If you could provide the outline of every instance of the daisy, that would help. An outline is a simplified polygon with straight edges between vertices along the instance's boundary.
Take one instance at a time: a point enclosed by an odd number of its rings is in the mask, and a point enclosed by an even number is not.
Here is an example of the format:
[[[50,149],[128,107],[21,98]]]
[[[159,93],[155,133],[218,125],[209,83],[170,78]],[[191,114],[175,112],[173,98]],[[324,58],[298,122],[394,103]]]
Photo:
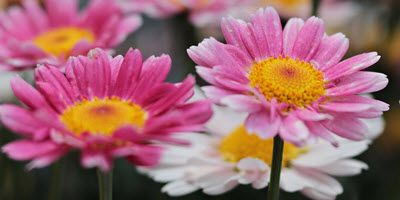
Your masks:
[[[254,0],[118,0],[124,9],[128,12],[143,12],[152,17],[161,18],[171,17],[180,13],[187,12],[189,13],[189,19],[195,26],[199,27],[203,27],[207,25],[215,25],[220,22],[221,18],[229,13],[230,9],[234,9],[244,5],[253,5]]]
[[[253,188],[260,189],[268,186],[272,156],[273,139],[262,139],[257,135],[248,133],[243,125],[246,114],[238,113],[228,109],[214,106],[214,116],[207,124],[208,134],[189,133],[178,137],[189,141],[193,144],[189,147],[170,147],[164,152],[159,166],[154,168],[141,168],[140,171],[149,175],[157,181],[162,182],[169,182],[161,190],[172,196],[181,196],[201,189],[205,193],[211,195],[218,195],[233,189],[240,184],[251,184]],[[355,141],[339,138],[338,140],[339,148],[327,144],[326,140],[319,140],[307,146],[300,148],[288,143],[284,146],[280,188],[288,192],[294,192],[299,191],[310,198],[319,200],[332,199],[343,192],[342,185],[331,176],[350,176],[358,174],[369,167],[364,163],[351,158],[360,154],[367,149],[371,140]],[[381,134],[384,124],[382,118],[365,120],[370,124],[374,124],[367,133],[371,139]]]
[[[376,118],[382,115],[382,112],[388,110],[388,104],[380,101],[355,95],[378,91],[384,88],[388,82],[386,75],[380,73],[360,71],[370,66],[378,61],[380,57],[374,52],[358,55],[340,62],[348,48],[348,40],[343,34],[339,33],[329,36],[325,34],[322,20],[312,16],[305,23],[302,19],[296,18],[290,19],[282,31],[279,15],[273,8],[267,7],[258,11],[252,18],[251,24],[231,18],[224,19],[222,23],[222,30],[228,44],[221,43],[212,38],[206,39],[197,46],[192,46],[188,51],[189,56],[198,64],[197,72],[201,77],[213,85],[202,87],[206,95],[217,103],[228,106],[237,111],[249,113],[245,122],[245,127],[248,133],[256,133],[259,137],[266,139],[279,135],[284,140],[299,146],[303,145],[308,141],[320,137],[329,141],[334,145],[339,145],[332,133],[351,140],[364,140],[368,128],[359,118]]]
[[[9,104],[0,105],[0,117],[3,125],[26,138],[6,144],[2,149],[9,157],[15,160],[32,160],[27,168],[34,168],[47,166],[68,152],[75,149],[81,151],[81,164],[85,167],[97,167],[104,171],[110,170],[114,157],[123,157],[133,164],[138,165],[150,166],[158,163],[162,147],[156,144],[163,142],[176,143],[180,144],[185,142],[171,137],[172,133],[203,130],[203,124],[211,117],[212,113],[209,101],[199,101],[191,103],[185,103],[193,94],[194,77],[188,76],[182,83],[164,83],[171,66],[170,56],[164,55],[157,57],[152,56],[142,63],[142,54],[137,50],[129,50],[125,56],[109,57],[102,49],[96,49],[89,52],[88,56],[71,57],[66,64],[66,76],[57,68],[47,64],[38,66],[35,72],[35,81],[38,91],[18,77],[12,80],[11,85],[16,96],[27,108]]]
[[[119,44],[126,38],[128,34],[137,29],[141,23],[141,18],[137,15],[124,15],[118,4],[111,0],[95,0],[91,1],[86,9],[78,13],[78,0],[44,0],[45,9],[42,9],[37,1],[27,0],[22,3],[23,7],[15,6],[0,14],[0,69],[7,70],[22,70],[36,66],[37,63],[42,63],[47,62],[56,66],[61,66],[65,63],[69,56],[86,55],[90,49],[97,47],[106,49],[111,48]]]

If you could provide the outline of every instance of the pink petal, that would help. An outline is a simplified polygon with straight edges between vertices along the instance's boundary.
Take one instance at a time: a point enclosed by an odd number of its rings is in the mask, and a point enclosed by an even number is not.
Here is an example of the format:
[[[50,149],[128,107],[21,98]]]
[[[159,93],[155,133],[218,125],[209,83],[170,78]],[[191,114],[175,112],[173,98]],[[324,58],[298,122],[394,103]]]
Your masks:
[[[167,55],[162,55],[159,57],[155,57],[153,56],[149,58],[143,63],[143,67],[137,87],[133,94],[133,98],[137,98],[141,96],[152,87],[157,84],[164,82],[167,77],[169,72],[171,68],[171,58]]]
[[[131,92],[132,92],[136,85],[139,80],[140,75],[142,71],[142,68],[143,60],[141,52],[137,50],[130,49],[126,54],[124,59],[123,60],[117,76],[114,88],[113,94],[120,97],[127,98],[128,98]]]
[[[282,29],[280,19],[278,13],[272,7],[268,7],[265,9],[259,9],[256,14],[252,18],[252,22],[254,29],[255,38],[259,41],[259,49],[261,54],[264,58],[273,57],[277,58],[283,52],[282,47],[283,46]]]
[[[164,97],[162,101],[161,100],[156,103],[146,110],[153,113],[156,114],[160,113],[168,109],[173,105],[180,101],[183,98],[187,96],[187,94],[193,94],[193,87],[195,83],[195,78],[189,75],[188,76],[184,81],[183,79],[182,83],[178,86],[177,91],[176,93],[172,93],[167,96]]]
[[[27,106],[32,109],[46,108],[51,109],[46,100],[38,91],[29,84],[19,77],[15,77],[15,78],[11,80],[11,84],[12,90],[13,90],[16,97],[23,103]]]
[[[386,75],[381,73],[371,72],[367,72],[363,71],[361,72],[357,72],[353,74],[340,79],[338,83],[334,87],[327,89],[327,94],[330,96],[340,96],[356,94],[362,94],[369,93],[381,90],[388,84],[388,80]]]
[[[53,163],[70,151],[70,148],[68,147],[62,147],[64,148],[60,148],[52,152],[37,158],[33,159],[27,166],[28,170],[31,170],[35,168],[40,168],[45,167]]]
[[[40,120],[36,119],[33,113],[23,108],[19,107],[15,105],[4,104],[0,106],[0,118],[3,124],[8,128],[13,131],[24,135],[36,137],[34,136],[38,133],[39,134],[45,131],[48,135],[48,129]],[[42,136],[37,139],[43,138]]]
[[[322,20],[320,19],[315,17],[311,17],[306,21],[304,25],[299,32],[295,43],[293,47],[293,51],[292,56],[294,58],[300,58],[300,60],[304,60],[306,62],[310,61],[313,58],[317,51],[323,37],[324,33],[324,25]]]
[[[84,150],[81,155],[81,163],[83,167],[90,168],[97,167],[100,169],[104,172],[109,171],[111,168],[113,160],[112,159],[110,156],[103,152],[90,150]]]
[[[303,121],[298,119],[298,118],[293,115],[288,115],[283,121],[281,127],[280,125],[279,133],[280,137],[285,141],[295,144],[297,146],[303,146],[309,136],[310,132],[308,128]]]
[[[304,25],[304,21],[302,19],[298,18],[292,18],[288,20],[283,31],[283,56],[291,55],[293,50],[293,47],[297,38],[297,36],[299,32],[303,26]]]
[[[148,145],[139,145],[141,146],[137,146],[136,150],[135,155],[129,156],[125,158],[130,162],[135,165],[144,166],[151,167],[149,166],[154,166],[158,164],[161,158],[162,152],[164,148],[158,146]]]
[[[340,136],[351,140],[357,140],[357,141],[365,139],[365,135],[368,131],[368,127],[361,121],[358,119],[354,117],[343,114],[339,115],[336,115],[334,119],[323,123],[323,124],[327,129]]]
[[[224,18],[222,21],[221,25],[222,31],[227,42],[227,43],[238,47],[250,57],[254,59],[255,58],[261,58],[255,38],[252,36],[248,26],[248,24],[243,21],[234,19],[235,18],[230,17],[226,19]]]
[[[254,97],[246,95],[231,95],[221,99],[221,103],[224,104],[229,107],[236,111],[241,112],[247,112],[252,113],[260,111],[263,107],[261,103],[262,102],[257,101]]]
[[[48,155],[50,153],[59,149],[61,145],[58,145],[51,141],[35,142],[34,142],[30,140],[21,139],[23,140],[19,140],[9,143],[2,147],[3,152],[7,154],[9,157],[15,160],[27,160],[40,157],[44,155]]]
[[[224,89],[213,86],[204,86],[200,89],[202,89],[207,97],[208,98],[217,103],[220,103],[220,100],[226,96],[234,94],[238,94],[236,93],[238,92],[227,89]]]
[[[77,101],[76,96],[71,85],[68,81],[65,76],[60,70],[53,66],[46,64],[44,65],[38,66],[35,70],[35,79],[36,83],[41,82],[46,83],[52,86],[56,92],[56,93],[63,101],[67,105],[71,105],[75,102]]]
[[[45,3],[46,10],[48,14],[48,17],[50,21],[50,25],[54,27],[61,26],[65,26],[72,25],[76,23],[76,19],[78,19],[78,4],[77,0],[62,1],[56,0],[46,0]]]
[[[333,146],[338,147],[338,141],[333,137],[332,133],[325,128],[320,122],[313,122],[307,121],[305,123],[309,130],[311,134],[315,135],[330,142]]]
[[[250,113],[245,122],[245,127],[248,133],[251,134],[256,134],[261,138],[265,139],[273,137],[278,133],[279,128],[281,124],[281,119],[279,116],[273,115],[271,117],[271,113],[264,110],[263,110],[256,113]]]
[[[333,66],[337,64],[342,59],[346,52],[349,46],[349,41],[345,36],[345,35],[341,33],[338,33],[331,36],[327,37],[323,39],[317,52],[312,60],[316,62],[318,65],[317,69],[324,72],[329,69]]]
[[[353,74],[370,66],[376,63],[380,58],[380,56],[378,56],[376,52],[370,52],[372,53],[367,53],[361,54],[345,60],[334,66],[324,73],[324,76],[327,81],[331,81],[337,79]]]

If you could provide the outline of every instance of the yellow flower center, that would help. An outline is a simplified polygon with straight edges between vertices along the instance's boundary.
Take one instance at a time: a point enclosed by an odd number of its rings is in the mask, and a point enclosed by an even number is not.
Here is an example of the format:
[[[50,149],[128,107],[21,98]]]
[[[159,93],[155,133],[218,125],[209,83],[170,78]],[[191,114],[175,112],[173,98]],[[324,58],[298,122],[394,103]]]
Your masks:
[[[280,103],[287,103],[292,106],[303,107],[311,104],[326,93],[325,88],[325,83],[322,72],[316,69],[309,63],[302,61],[301,63],[298,58],[296,61],[288,57],[284,58],[280,55],[279,59],[272,58],[266,59],[258,63],[256,63],[251,67],[249,76],[250,84],[253,87],[258,86],[260,91],[269,102],[273,97]]]
[[[140,106],[130,102],[131,101],[122,101],[118,98],[108,98],[101,100],[96,98],[92,101],[85,100],[81,103],[78,103],[66,109],[61,116],[61,120],[66,126],[68,130],[72,131],[75,135],[79,135],[84,132],[89,132],[90,134],[108,136],[112,135],[114,131],[125,125],[130,125],[140,129],[142,128],[147,118],[147,114]]]
[[[262,160],[271,167],[272,158],[273,144],[273,139],[261,139],[258,135],[254,134],[248,134],[243,125],[234,130],[228,137],[224,138],[219,147],[219,151],[221,152],[224,157],[226,161],[236,163],[243,159],[248,157],[255,158]],[[285,167],[289,166],[291,160],[295,159],[301,154],[305,153],[308,150],[305,148],[299,148],[289,143],[285,143],[283,153],[282,166]]]
[[[90,31],[81,28],[75,27],[62,27],[45,32],[36,37],[32,41],[44,51],[49,54],[52,54],[56,56],[64,55],[66,59],[70,56],[70,52],[73,48],[80,40],[85,39],[90,42],[94,42],[95,38],[94,34]]]

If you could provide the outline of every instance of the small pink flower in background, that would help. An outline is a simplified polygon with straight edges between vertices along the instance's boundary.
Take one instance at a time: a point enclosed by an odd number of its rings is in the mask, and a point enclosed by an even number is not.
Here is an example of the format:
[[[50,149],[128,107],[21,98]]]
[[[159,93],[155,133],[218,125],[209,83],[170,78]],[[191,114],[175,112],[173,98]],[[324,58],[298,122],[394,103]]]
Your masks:
[[[141,20],[139,16],[135,15],[124,15],[118,4],[111,0],[92,0],[84,11],[78,13],[78,0],[48,0],[44,1],[45,9],[44,11],[36,1],[29,0],[23,1],[23,7],[14,6],[9,8],[6,12],[1,14],[0,21],[0,69],[7,70],[23,70],[27,68],[35,67],[37,63],[42,63],[46,62],[58,66],[62,66],[69,56],[84,55],[91,49],[97,47],[108,49],[117,45],[125,39],[127,35],[138,28],[141,24]]]
[[[238,8],[242,6],[252,4],[249,2],[254,2],[254,0],[118,0],[127,12],[143,12],[153,17],[159,18],[163,18],[168,17],[179,14],[179,13],[188,12],[190,20],[193,24],[199,27],[205,26],[211,24],[215,25],[219,23],[221,18],[226,15],[230,13],[230,9]]]
[[[382,90],[389,82],[384,74],[372,72],[360,71],[379,61],[380,56],[375,52],[358,55],[340,62],[347,50],[349,43],[347,38],[340,33],[329,36],[325,34],[323,20],[312,16],[305,23],[302,19],[296,18],[290,19],[282,31],[279,15],[273,8],[268,7],[259,11],[251,17],[253,22],[249,23],[231,18],[224,19],[222,23],[222,30],[228,44],[221,43],[212,38],[206,39],[197,46],[191,47],[188,51],[189,56],[198,64],[197,71],[200,76],[213,86],[203,86],[205,94],[216,102],[230,107],[237,111],[250,113],[245,122],[246,131],[250,133],[256,133],[262,138],[271,138],[278,134],[284,140],[299,146],[320,137],[329,141],[336,146],[337,142],[331,133],[353,140],[363,140],[368,128],[359,118],[375,118],[381,116],[383,112],[389,109],[386,103],[356,95]]]
[[[1,120],[6,127],[26,138],[5,145],[2,150],[11,158],[17,160],[33,160],[27,167],[32,168],[42,167],[50,164],[71,150],[76,149],[82,151],[81,164],[85,167],[99,167],[104,171],[109,170],[115,157],[124,157],[133,164],[138,165],[150,166],[158,163],[162,149],[158,144],[162,142],[182,144],[186,142],[172,138],[173,133],[203,130],[203,125],[212,115],[210,101],[199,101],[191,103],[184,103],[193,95],[194,77],[188,76],[182,83],[164,83],[171,66],[170,56],[151,57],[142,63],[142,54],[137,50],[129,50],[125,57],[119,56],[112,58],[99,48],[89,52],[88,56],[71,57],[66,64],[66,76],[57,68],[47,64],[39,66],[35,71],[37,90],[18,77],[12,80],[11,85],[16,96],[27,108],[9,104],[0,105],[0,114]]]

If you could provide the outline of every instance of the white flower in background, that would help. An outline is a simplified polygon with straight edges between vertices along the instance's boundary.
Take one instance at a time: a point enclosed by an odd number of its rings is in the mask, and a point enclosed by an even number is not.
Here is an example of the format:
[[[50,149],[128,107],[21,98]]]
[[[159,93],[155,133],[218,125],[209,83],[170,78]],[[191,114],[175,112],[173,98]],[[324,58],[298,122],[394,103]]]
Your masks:
[[[195,133],[182,135],[181,139],[186,139],[193,144],[189,147],[170,146],[163,156],[160,166],[150,169],[141,168],[141,172],[146,173],[158,182],[169,182],[161,190],[172,196],[181,196],[202,189],[205,194],[216,195],[229,191],[240,184],[252,184],[253,188],[260,189],[268,186],[272,157],[273,139],[263,140],[254,134],[248,134],[243,125],[246,116],[215,105],[214,110],[215,114],[207,125],[208,134],[201,134]],[[300,148],[285,142],[283,157],[283,166],[281,176],[281,189],[290,192],[299,191],[310,198],[319,200],[333,199],[344,191],[341,184],[331,176],[350,176],[358,174],[369,167],[364,163],[351,158],[360,154],[368,148],[370,140],[360,141],[354,141],[338,138],[339,147],[335,148],[328,142],[318,139],[314,144],[310,144],[304,148]],[[383,131],[384,123],[380,117],[376,119],[368,119],[368,123],[371,127],[368,135],[371,139],[376,137]],[[200,98],[198,93],[194,99]]]
[[[10,80],[14,77],[15,77],[17,73],[16,72],[0,71],[0,102],[8,102],[12,101],[15,97],[10,85]]]

